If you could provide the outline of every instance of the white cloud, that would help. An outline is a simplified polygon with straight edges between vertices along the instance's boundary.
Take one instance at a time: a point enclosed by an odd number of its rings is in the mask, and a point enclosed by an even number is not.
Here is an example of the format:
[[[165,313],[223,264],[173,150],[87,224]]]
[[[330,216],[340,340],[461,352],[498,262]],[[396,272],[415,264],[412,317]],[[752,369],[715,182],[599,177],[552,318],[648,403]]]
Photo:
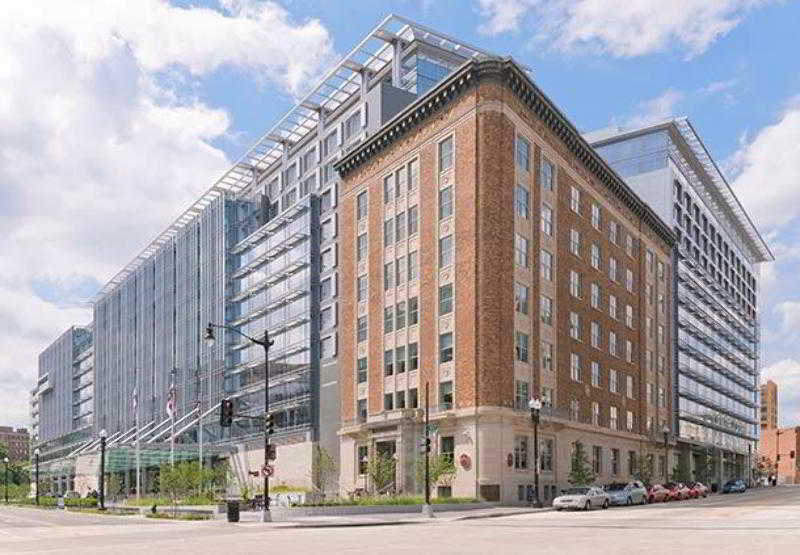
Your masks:
[[[229,135],[231,122],[226,112],[186,94],[185,78],[199,79],[223,66],[233,67],[260,84],[270,83],[295,95],[334,57],[330,35],[317,20],[294,23],[286,10],[271,2],[226,0],[222,11],[205,8],[177,8],[162,0],[114,1],[93,2],[8,3],[0,20],[0,231],[4,239],[0,257],[0,348],[6,355],[0,359],[0,423],[27,424],[28,391],[32,385],[38,353],[70,325],[87,323],[91,312],[76,305],[72,294],[65,303],[43,298],[40,288],[71,290],[77,285],[107,280],[224,172],[230,163],[212,141]]]
[[[478,0],[479,12],[488,20],[479,27],[479,32],[492,35],[519,30],[524,19],[530,15],[537,33],[536,38],[562,51],[573,51],[586,49],[619,57],[631,57],[649,54],[678,47],[690,56],[702,53],[715,41],[737,26],[747,11],[773,0],[676,0],[669,2],[648,0]]]
[[[736,194],[760,227],[767,229],[777,228],[793,222],[800,214],[800,95],[789,101],[777,122],[762,129],[750,140],[745,142],[741,148],[734,154],[728,166],[739,173],[732,185]]]
[[[778,388],[778,406],[779,426],[786,427],[800,425],[800,361],[792,358],[788,358],[777,362],[761,370],[762,383],[771,378],[777,384]]]
[[[640,102],[637,107],[633,115],[623,121],[620,125],[622,128],[633,129],[651,124],[660,122],[672,118],[675,114],[675,106],[683,100],[684,94],[680,91],[670,88],[665,91],[660,95],[654,98]]]

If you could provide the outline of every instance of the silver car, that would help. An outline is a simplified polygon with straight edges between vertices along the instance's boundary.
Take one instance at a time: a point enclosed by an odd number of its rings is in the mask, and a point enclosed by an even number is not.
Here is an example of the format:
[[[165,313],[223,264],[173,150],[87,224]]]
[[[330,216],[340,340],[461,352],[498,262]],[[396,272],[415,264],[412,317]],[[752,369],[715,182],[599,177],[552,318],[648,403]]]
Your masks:
[[[594,507],[601,507],[605,510],[609,505],[609,495],[599,487],[589,486],[584,487],[573,487],[562,491],[562,495],[554,499],[553,506],[556,510],[560,511],[563,509],[579,509],[588,510]]]
[[[604,487],[609,496],[610,505],[623,505],[646,504],[647,500],[647,491],[643,484],[639,481],[634,481],[626,483],[613,483]]]

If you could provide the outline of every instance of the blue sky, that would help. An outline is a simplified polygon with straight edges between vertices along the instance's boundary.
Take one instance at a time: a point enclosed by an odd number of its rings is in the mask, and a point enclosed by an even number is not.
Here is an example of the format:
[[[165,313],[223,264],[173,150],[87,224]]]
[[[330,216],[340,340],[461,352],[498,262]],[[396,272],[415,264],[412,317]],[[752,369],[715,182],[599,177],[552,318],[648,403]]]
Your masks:
[[[255,141],[340,56],[348,51],[388,13],[394,12],[501,55],[509,55],[532,68],[535,80],[580,129],[587,131],[613,124],[627,126],[680,114],[689,117],[779,258],[763,271],[761,308],[764,374],[779,381],[782,425],[800,424],[800,294],[792,278],[800,269],[800,106],[800,2],[770,0],[678,0],[667,3],[645,0],[417,0],[370,2],[222,0],[218,1],[111,0],[94,4],[34,1],[11,6],[0,24],[0,229],[7,236],[0,254],[0,412],[0,424],[28,425],[27,393],[35,379],[37,353],[72,323],[87,323],[92,315],[86,301]]]

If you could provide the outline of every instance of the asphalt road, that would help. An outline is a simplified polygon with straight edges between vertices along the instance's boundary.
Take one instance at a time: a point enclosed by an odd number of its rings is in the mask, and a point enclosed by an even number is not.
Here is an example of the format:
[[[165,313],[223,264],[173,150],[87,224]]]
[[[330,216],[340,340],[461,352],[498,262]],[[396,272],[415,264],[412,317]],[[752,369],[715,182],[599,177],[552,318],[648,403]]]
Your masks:
[[[421,548],[436,554],[492,553],[498,555],[509,553],[605,554],[612,553],[750,554],[764,555],[800,553],[800,487],[782,486],[749,491],[745,494],[717,495],[704,499],[636,507],[623,507],[585,512],[550,512],[474,520],[458,520],[460,515],[439,515],[436,519],[402,524],[376,526],[297,528],[277,524],[210,522],[171,522],[146,520],[138,517],[101,516],[17,508],[0,507],[0,553],[70,553],[116,555],[131,553],[161,554],[248,553],[405,553]]]

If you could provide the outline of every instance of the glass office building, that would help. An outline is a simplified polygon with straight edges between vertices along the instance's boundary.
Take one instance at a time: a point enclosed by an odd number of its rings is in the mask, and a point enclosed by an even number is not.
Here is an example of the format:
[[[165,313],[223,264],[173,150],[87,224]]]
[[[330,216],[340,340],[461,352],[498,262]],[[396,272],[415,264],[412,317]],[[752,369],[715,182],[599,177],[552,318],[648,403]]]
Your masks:
[[[773,260],[771,252],[737,199],[689,121],[682,118],[635,130],[606,129],[589,134],[587,138],[601,155],[664,220],[672,223],[678,239],[675,255],[675,354],[673,378],[679,447],[686,455],[691,469],[697,469],[711,461],[714,482],[735,476],[746,478],[749,455],[754,451],[759,433],[758,393],[759,379],[759,341],[758,286],[759,264]]]
[[[274,414],[277,444],[318,444],[338,458],[339,396],[337,353],[337,179],[334,162],[466,60],[486,53],[393,14],[382,21],[198,200],[103,287],[94,300],[94,435],[105,428],[112,448],[131,443],[137,416],[146,442],[165,442],[166,400],[173,383],[177,401],[177,441],[181,444],[197,443],[201,427],[205,443],[245,445],[245,451],[262,451],[260,420],[242,418],[223,433],[218,424],[217,409],[220,399],[231,398],[239,415],[263,414],[265,363],[263,349],[235,332],[219,329],[211,348],[202,339],[207,322],[225,325],[251,337],[262,338],[266,329],[274,341],[270,354],[270,411]],[[96,449],[96,442],[89,442],[73,456]],[[136,389],[139,402],[135,411],[132,397]],[[281,479],[280,459],[276,478]]]

